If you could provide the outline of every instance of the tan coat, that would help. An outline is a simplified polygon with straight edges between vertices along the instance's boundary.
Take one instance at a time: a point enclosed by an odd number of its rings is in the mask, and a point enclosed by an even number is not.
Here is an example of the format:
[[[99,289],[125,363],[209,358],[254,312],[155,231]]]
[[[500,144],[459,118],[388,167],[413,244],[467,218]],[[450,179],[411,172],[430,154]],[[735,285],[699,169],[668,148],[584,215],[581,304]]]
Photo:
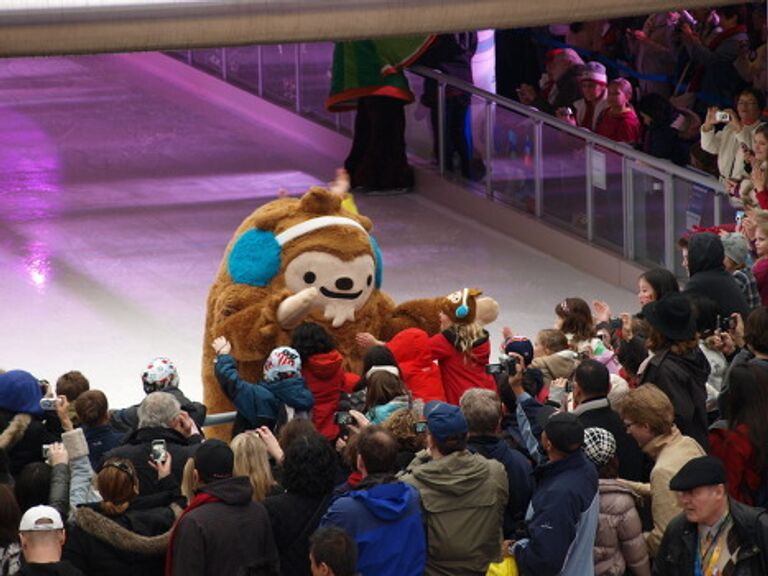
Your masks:
[[[658,436],[647,443],[641,450],[654,459],[655,463],[650,475],[650,483],[644,483],[621,480],[622,484],[644,497],[650,497],[654,527],[652,531],[645,533],[646,542],[648,546],[649,554],[654,558],[659,547],[664,531],[671,520],[682,511],[678,504],[676,494],[668,488],[670,480],[689,460],[705,455],[705,451],[695,440],[680,433],[675,425],[669,434],[662,436]]]
[[[628,569],[634,576],[650,576],[651,572],[647,548],[642,532],[642,524],[635,505],[636,495],[618,481],[613,479],[599,479],[600,507],[599,522],[594,551],[595,576],[623,576]]]
[[[531,367],[540,369],[542,372],[544,385],[548,387],[553,379],[570,377],[576,367],[578,355],[571,350],[564,350],[547,356],[535,358],[531,363]]]

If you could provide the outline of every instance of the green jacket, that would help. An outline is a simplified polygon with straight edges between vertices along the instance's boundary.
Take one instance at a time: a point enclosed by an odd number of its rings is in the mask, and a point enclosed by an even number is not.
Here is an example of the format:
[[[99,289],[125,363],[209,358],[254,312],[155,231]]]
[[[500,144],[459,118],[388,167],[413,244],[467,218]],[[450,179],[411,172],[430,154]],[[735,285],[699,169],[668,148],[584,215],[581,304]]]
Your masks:
[[[508,482],[506,473],[501,463],[465,450],[448,455],[438,460],[430,460],[427,451],[419,452],[399,479],[419,489],[427,533],[428,558],[425,575],[430,576],[453,576],[486,573],[489,563],[500,560],[503,517],[508,498]]]

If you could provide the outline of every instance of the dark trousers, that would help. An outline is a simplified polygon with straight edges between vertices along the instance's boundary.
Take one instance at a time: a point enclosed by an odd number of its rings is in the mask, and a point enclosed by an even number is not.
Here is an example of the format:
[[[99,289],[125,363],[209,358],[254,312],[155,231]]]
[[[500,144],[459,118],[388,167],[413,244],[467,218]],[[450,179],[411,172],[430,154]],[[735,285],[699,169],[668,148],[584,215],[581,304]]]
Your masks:
[[[345,162],[345,168],[350,175],[352,188],[362,187],[372,190],[382,190],[412,187],[414,182],[413,169],[408,165],[405,143],[405,102],[395,98],[375,96],[359,98],[356,116],[352,148]]]
[[[473,147],[469,106],[462,98],[445,98],[444,149],[446,170],[451,171],[453,167],[453,160],[454,154],[459,154],[461,174],[466,178],[471,178],[471,163],[473,151]],[[435,158],[439,161],[438,126],[438,111],[436,106],[429,110],[433,134],[433,145]]]

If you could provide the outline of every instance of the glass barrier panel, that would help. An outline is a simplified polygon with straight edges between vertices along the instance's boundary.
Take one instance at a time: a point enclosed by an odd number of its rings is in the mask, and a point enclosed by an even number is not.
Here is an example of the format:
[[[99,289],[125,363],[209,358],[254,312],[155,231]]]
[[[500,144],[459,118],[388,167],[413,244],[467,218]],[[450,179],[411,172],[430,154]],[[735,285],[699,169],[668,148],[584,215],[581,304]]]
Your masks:
[[[580,138],[561,132],[555,127],[544,125],[542,129],[543,141],[542,145],[543,203],[543,218],[556,222],[568,230],[581,236],[587,236],[587,216],[586,197],[587,183],[585,166],[587,159],[585,142]]]
[[[258,94],[259,77],[258,60],[258,46],[246,46],[244,47],[235,47],[227,48],[227,77],[230,82],[243,86],[254,94]]]
[[[178,60],[182,61],[186,63],[187,62],[188,50],[171,50],[169,51],[164,51],[163,54],[164,54]]]
[[[295,110],[296,96],[296,79],[295,75],[296,53],[296,44],[291,44],[262,45],[262,66],[264,98],[274,103]]]
[[[333,128],[336,122],[334,113],[328,112],[325,107],[325,101],[329,94],[331,82],[331,72],[333,56],[334,44],[329,42],[319,42],[308,44],[300,44],[301,82],[301,115]]]
[[[406,119],[406,131],[405,136],[408,152],[425,160],[430,161],[437,165],[437,158],[434,149],[433,133],[431,119],[432,109],[425,106],[422,101],[426,79],[411,73],[405,72],[410,88],[415,97],[415,102],[405,107]],[[435,106],[434,113],[438,111]]]
[[[593,234],[594,242],[619,253],[623,253],[624,247],[624,205],[622,156],[617,153],[594,145],[592,152],[591,166],[586,168],[591,171],[593,198],[593,207],[594,221]]]
[[[634,201],[633,205],[635,225],[634,234],[635,260],[652,267],[665,266],[665,260],[664,227],[665,223],[664,212],[664,182],[660,178],[637,169],[635,166],[630,168]]]
[[[531,213],[535,213],[534,134],[534,123],[523,115],[497,105],[493,119],[493,137],[491,165],[491,186],[494,199],[519,208]]]
[[[222,50],[219,48],[212,48],[208,49],[196,49],[192,51],[192,64],[215,75],[221,75],[222,65]]]

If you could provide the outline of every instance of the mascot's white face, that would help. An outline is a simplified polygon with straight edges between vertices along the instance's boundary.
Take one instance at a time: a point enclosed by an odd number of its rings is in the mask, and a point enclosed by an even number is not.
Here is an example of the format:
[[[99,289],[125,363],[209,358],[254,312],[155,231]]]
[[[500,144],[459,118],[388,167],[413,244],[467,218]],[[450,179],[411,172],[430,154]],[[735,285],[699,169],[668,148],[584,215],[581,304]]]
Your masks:
[[[374,258],[370,255],[362,255],[350,261],[346,261],[325,252],[311,251],[302,253],[291,261],[286,268],[285,275],[286,286],[293,292],[297,293],[308,288],[315,288],[320,292],[315,303],[317,308],[322,309],[326,319],[331,321],[333,327],[339,327],[348,321],[354,321],[356,311],[365,305],[374,289],[375,271]]]

